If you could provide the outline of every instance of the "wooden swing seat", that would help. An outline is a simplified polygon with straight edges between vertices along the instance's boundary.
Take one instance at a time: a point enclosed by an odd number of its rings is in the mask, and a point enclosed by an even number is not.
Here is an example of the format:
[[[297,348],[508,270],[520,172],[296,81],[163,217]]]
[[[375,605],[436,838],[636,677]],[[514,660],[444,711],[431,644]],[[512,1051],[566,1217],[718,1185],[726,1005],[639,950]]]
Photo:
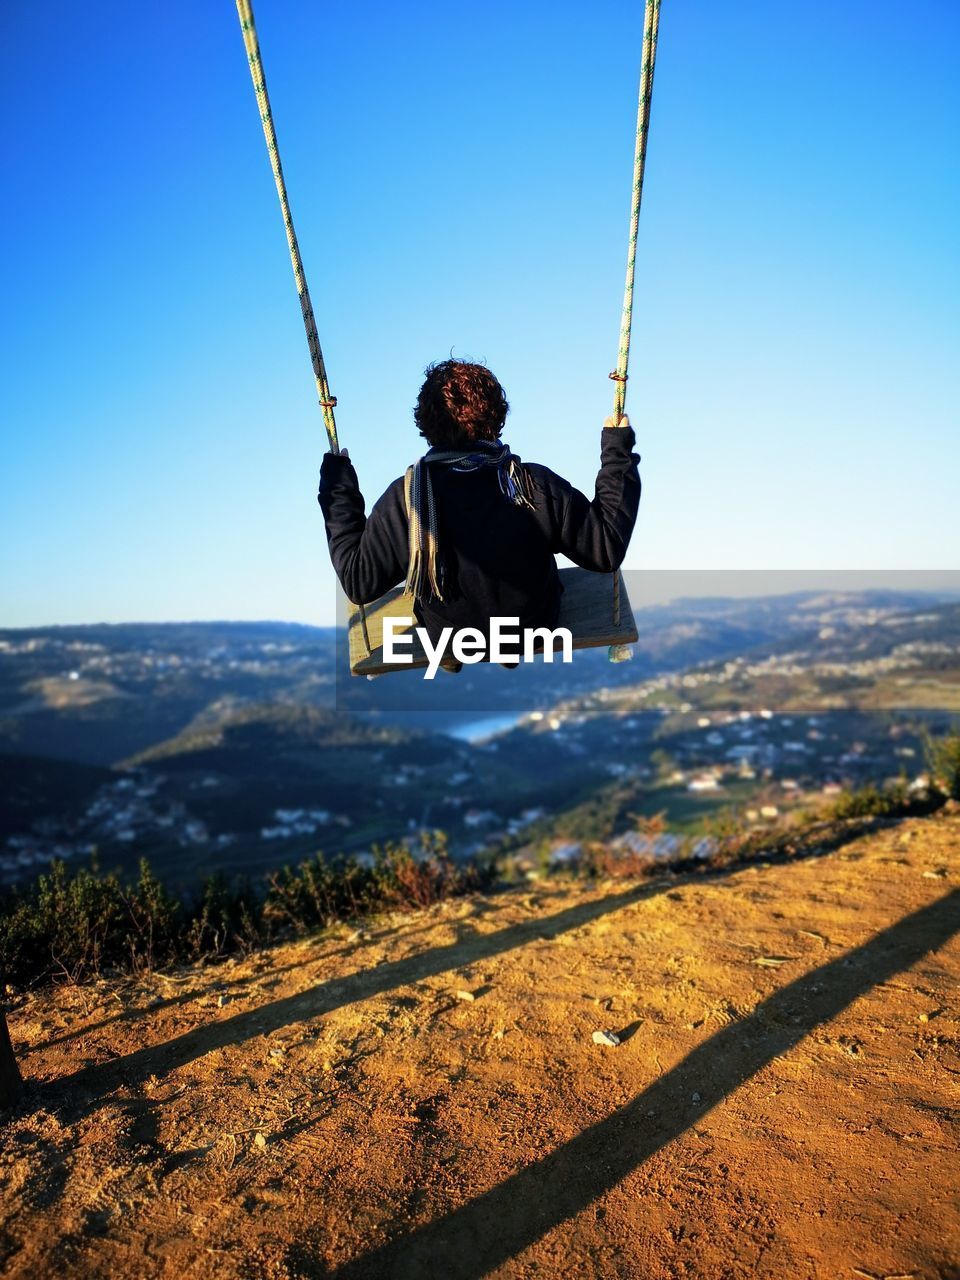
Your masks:
[[[621,573],[619,595],[619,622],[615,624],[612,603],[611,575],[573,567],[559,570],[564,589],[558,626],[568,628],[571,632],[573,649],[635,644],[638,638],[634,616]],[[368,649],[359,610],[351,604],[348,622],[350,668],[354,676],[373,676],[422,669],[428,665],[426,655],[415,632],[416,625],[398,633],[402,635],[413,629],[413,645],[403,651],[412,654],[413,661],[402,665],[385,663],[383,653],[383,624],[386,617],[414,617],[413,600],[400,586],[365,607]]]

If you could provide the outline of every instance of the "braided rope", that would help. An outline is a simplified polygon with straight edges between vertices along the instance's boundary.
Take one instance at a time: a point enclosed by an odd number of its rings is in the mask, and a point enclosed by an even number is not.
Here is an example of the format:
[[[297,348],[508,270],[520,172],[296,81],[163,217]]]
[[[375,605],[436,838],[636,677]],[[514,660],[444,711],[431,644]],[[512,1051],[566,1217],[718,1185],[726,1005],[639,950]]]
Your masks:
[[[633,175],[633,184],[626,274],[619,340],[617,367],[609,376],[615,383],[614,406],[614,423],[624,415],[632,326],[634,283],[639,224],[653,88],[661,0],[646,0],[645,9]],[[616,570],[613,575],[613,624],[619,627],[621,614],[620,575]],[[611,661],[619,662],[633,656],[629,646],[615,645],[610,647],[608,655]]]
[[[274,178],[281,207],[289,250],[324,424],[332,452],[340,453],[334,413],[337,401],[330,391],[316,323],[289,204],[273,121],[251,3],[247,0],[236,0],[237,7],[252,80]]]
[[[319,403],[331,451],[335,454],[340,453],[334,410],[337,404],[336,397],[331,394],[314,313],[290,209],[257,36],[251,0],[236,0],[238,15],[271,166],[279,199],[307,340]],[[367,656],[372,652],[364,605],[357,603],[362,636]]]
[[[614,418],[617,422],[624,413],[631,337],[635,268],[640,214],[654,77],[660,9],[660,0],[646,0],[633,176],[633,188],[626,275],[619,341],[617,368],[610,376],[615,381]]]

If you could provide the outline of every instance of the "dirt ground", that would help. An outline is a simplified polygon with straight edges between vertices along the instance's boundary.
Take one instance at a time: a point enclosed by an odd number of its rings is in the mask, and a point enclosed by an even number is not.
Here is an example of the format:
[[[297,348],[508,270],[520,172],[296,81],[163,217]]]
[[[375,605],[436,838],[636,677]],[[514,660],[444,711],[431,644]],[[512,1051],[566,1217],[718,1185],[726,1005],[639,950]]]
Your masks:
[[[852,1277],[960,1278],[960,986],[960,819],[952,816],[895,823],[818,856],[712,875],[590,886],[547,883],[489,898],[466,899],[351,934],[345,929],[243,961],[141,982],[65,989],[19,1002],[10,1028],[30,1085],[23,1102],[0,1126],[0,1272],[16,1277],[224,1277],[443,1278],[518,1277]],[[619,1045],[595,1044],[593,1032],[616,1031]]]

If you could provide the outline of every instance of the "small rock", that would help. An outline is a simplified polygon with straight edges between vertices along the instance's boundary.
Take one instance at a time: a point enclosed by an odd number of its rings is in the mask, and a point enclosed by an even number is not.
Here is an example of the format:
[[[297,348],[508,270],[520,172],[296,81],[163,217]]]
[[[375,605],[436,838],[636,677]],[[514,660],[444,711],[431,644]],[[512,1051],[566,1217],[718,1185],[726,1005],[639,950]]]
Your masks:
[[[253,1141],[253,1145],[259,1149],[265,1148],[267,1144],[266,1138],[262,1132],[257,1132],[254,1137]]]
[[[456,998],[461,1001],[472,1002],[476,1001],[474,993],[468,990],[458,990],[456,993]]]
[[[225,995],[220,994],[217,999],[217,1007],[221,1008],[230,1002],[230,997]]]
[[[947,870],[943,866],[934,870],[930,870],[922,872],[923,878],[934,879],[945,879],[947,875]]]
[[[593,1033],[592,1039],[595,1044],[602,1045],[609,1047],[616,1047],[621,1043],[619,1037],[615,1032],[608,1030],[598,1030]]]
[[[701,1099],[701,1094],[698,1092],[694,1092],[691,1096],[691,1101],[695,1104],[700,1103]]]

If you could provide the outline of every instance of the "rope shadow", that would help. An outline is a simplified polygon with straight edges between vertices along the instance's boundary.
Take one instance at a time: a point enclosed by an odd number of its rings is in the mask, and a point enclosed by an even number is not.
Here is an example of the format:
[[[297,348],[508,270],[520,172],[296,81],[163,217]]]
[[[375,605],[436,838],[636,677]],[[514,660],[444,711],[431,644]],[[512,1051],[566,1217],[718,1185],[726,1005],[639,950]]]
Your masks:
[[[672,879],[669,884],[641,886],[567,909],[545,919],[538,916],[487,935],[459,938],[450,944],[326,982],[243,1013],[198,1026],[174,1038],[96,1066],[85,1068],[42,1087],[49,1105],[62,1105],[66,1122],[73,1122],[107,1102],[106,1091],[122,1084],[134,1086],[151,1077],[160,1078],[203,1055],[294,1024],[328,1014],[350,1004],[441,975],[453,969],[502,955],[538,939],[553,938],[679,883]],[[88,1096],[74,1105],[69,1098],[49,1096],[81,1091]]]
[[[447,1280],[480,1280],[604,1195],[776,1058],[796,1046],[814,1028],[832,1019],[861,995],[945,944],[960,928],[960,890],[955,890],[909,915],[865,943],[788,984],[760,1003],[748,1018],[721,1029],[630,1102],[557,1149],[461,1207],[325,1274],[336,1280],[370,1280],[441,1275]]]
[[[25,1047],[27,1053],[39,1053],[122,1022],[128,1023],[150,1019],[163,1010],[207,998],[212,994],[228,994],[236,988],[251,985],[265,978],[272,980],[278,976],[314,964],[345,956],[353,955],[394,935],[402,939],[427,931],[435,926],[435,920],[424,924],[413,927],[401,924],[368,935],[355,942],[272,968],[263,974],[256,972],[245,976],[225,977],[208,986],[195,986],[183,992],[165,997],[142,1007],[130,1007],[95,1023],[85,1024],[51,1038]],[[497,906],[485,906],[484,915],[496,910]],[[468,920],[456,924],[471,924]]]
[[[447,945],[329,981],[254,1009],[196,1027],[176,1037],[47,1083],[39,1089],[42,1103],[62,1108],[62,1121],[69,1123],[84,1117],[105,1103],[108,1091],[123,1084],[134,1088],[150,1077],[159,1078],[216,1049],[235,1046],[252,1037],[266,1035],[296,1023],[328,1014],[353,1003],[387,993],[392,989],[437,977],[455,968],[500,956],[538,939],[549,939],[686,883],[700,884],[726,878],[746,869],[742,863],[684,876],[668,876],[542,917],[516,923],[491,934],[458,939]],[[825,856],[864,833],[862,828],[843,832],[798,854],[771,857],[769,864]],[[62,1096],[80,1092],[80,1101]]]

